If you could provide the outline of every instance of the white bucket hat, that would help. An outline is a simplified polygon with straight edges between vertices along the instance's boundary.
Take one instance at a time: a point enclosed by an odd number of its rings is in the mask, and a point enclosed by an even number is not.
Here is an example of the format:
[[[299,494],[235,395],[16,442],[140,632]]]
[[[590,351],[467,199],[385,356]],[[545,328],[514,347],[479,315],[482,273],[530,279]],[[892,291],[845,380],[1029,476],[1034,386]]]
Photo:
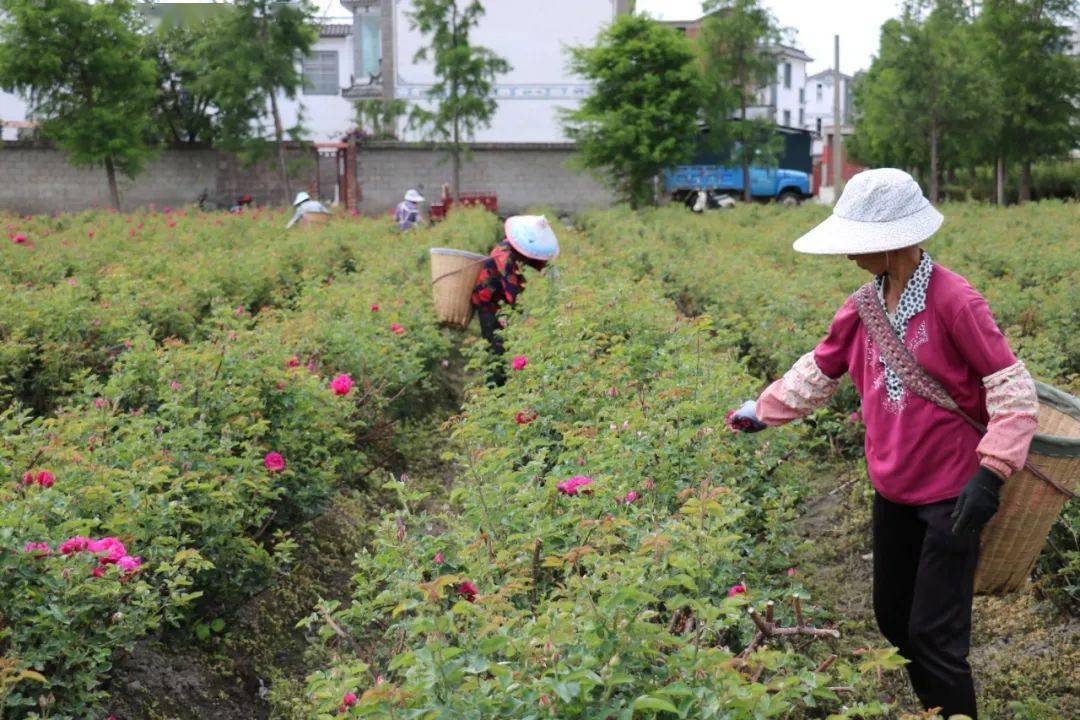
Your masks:
[[[310,195],[306,192],[301,191],[295,197],[293,205],[295,206],[299,205],[304,202],[310,200]]]
[[[404,199],[410,202],[419,203],[424,202],[424,198],[419,192],[414,189],[409,189],[405,194]]]
[[[866,254],[900,249],[917,244],[933,235],[940,227],[944,218],[923,195],[919,186],[909,174],[893,167],[862,171],[852,177],[845,187],[830,217],[796,240],[793,246],[796,251],[811,254]]]

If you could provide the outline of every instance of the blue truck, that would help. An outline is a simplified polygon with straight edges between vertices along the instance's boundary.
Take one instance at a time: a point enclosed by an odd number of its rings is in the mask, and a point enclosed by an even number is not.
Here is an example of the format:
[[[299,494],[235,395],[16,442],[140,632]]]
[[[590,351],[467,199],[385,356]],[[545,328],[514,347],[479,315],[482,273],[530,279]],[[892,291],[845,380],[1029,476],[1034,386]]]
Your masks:
[[[757,200],[773,200],[786,204],[797,204],[811,196],[811,158],[810,153],[812,136],[809,131],[793,128],[777,127],[775,132],[783,138],[784,145],[775,168],[750,166],[751,195]],[[741,197],[743,192],[742,168],[728,162],[731,152],[718,153],[700,149],[692,163],[673,167],[664,171],[664,189],[674,200],[693,205],[703,190],[710,206],[715,207],[724,196]]]

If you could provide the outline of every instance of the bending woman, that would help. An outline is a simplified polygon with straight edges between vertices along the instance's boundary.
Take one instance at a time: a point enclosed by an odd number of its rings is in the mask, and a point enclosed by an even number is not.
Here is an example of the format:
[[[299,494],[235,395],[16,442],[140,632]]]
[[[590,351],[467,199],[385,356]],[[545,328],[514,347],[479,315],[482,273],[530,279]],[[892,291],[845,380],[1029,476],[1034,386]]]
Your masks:
[[[983,436],[959,415],[909,391],[883,359],[850,297],[835,315],[826,337],[755,401],[749,401],[732,414],[732,427],[753,431],[790,422],[827,403],[845,373],[850,374],[861,399],[867,469],[875,491],[873,506],[873,604],[880,631],[911,662],[906,666],[914,689],[925,708],[942,707],[944,717],[962,713],[976,719],[975,693],[968,659],[974,579],[981,531],[997,510],[1000,488],[1024,463],[1037,423],[1038,402],[1032,378],[1010,349],[982,296],[961,276],[937,264],[919,244],[938,230],[944,218],[923,196],[915,180],[898,169],[879,169],[860,172],[847,185],[830,218],[794,242],[795,251],[813,254],[842,254],[875,277],[877,292],[891,328],[920,366],[936,379],[967,415],[988,426]]]

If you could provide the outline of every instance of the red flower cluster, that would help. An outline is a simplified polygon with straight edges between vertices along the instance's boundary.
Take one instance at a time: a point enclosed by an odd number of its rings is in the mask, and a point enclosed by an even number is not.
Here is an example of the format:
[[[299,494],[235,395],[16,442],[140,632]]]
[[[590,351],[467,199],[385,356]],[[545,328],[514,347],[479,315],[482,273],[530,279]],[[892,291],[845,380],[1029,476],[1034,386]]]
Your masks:
[[[43,488],[52,488],[55,482],[55,477],[53,473],[48,471],[40,471],[36,476],[30,472],[25,472],[20,483],[24,486],[28,486],[36,484]]]
[[[475,599],[478,594],[478,590],[474,584],[469,581],[462,582],[455,589],[455,591],[470,603],[475,602]]]

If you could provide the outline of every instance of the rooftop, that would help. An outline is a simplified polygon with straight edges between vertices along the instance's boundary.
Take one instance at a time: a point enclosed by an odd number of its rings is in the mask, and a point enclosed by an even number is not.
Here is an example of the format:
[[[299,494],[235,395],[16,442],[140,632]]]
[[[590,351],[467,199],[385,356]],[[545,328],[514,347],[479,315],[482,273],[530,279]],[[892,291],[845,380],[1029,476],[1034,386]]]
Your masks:
[[[319,36],[325,38],[342,38],[350,36],[352,32],[352,25],[347,23],[338,23],[331,22],[319,25]]]

